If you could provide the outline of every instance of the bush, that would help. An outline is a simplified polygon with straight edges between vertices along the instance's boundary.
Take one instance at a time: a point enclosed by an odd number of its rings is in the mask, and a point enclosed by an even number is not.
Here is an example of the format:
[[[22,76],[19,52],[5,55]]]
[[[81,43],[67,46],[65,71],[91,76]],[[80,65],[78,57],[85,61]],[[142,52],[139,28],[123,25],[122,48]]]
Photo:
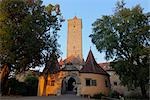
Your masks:
[[[32,96],[36,96],[37,95],[38,83],[38,78],[33,76],[30,76],[26,77],[25,81],[27,88],[28,94],[26,95]]]
[[[130,100],[149,100],[149,97],[144,97],[140,95],[134,95],[130,96],[126,96],[125,99]]]
[[[119,97],[121,94],[116,91],[111,91],[109,95],[110,97],[115,98],[119,98]]]
[[[8,80],[8,84],[7,88],[8,86],[7,94],[10,95],[26,95],[27,93],[26,84],[22,82],[20,82],[14,78],[12,78]]]
[[[100,93],[96,94],[94,94],[92,98],[97,99],[101,99],[102,96],[104,96],[104,94]]]
[[[38,78],[31,76],[30,76],[26,78],[25,82],[20,82],[17,80],[15,79],[17,78],[12,78],[8,79],[8,81],[6,85],[4,86],[2,86],[2,91],[3,95],[15,95],[30,96],[36,96],[37,94],[38,82]]]

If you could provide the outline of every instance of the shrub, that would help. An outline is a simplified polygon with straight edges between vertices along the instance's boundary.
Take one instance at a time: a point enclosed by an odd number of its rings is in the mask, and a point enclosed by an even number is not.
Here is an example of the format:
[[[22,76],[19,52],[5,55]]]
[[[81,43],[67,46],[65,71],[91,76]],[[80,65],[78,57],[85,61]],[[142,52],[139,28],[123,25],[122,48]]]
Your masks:
[[[15,79],[17,78],[12,78],[8,79],[8,81],[6,85],[4,86],[6,87],[2,86],[3,88],[3,92],[2,90],[3,95],[16,95],[31,96],[36,96],[37,94],[38,83],[38,79],[36,77],[30,76],[26,78],[25,82],[20,82],[17,80]]]
[[[10,95],[26,95],[27,93],[26,84],[22,82],[20,82],[14,78],[10,78],[8,81],[8,83],[7,88],[8,86],[7,94]]]
[[[28,76],[27,78],[26,76],[25,82],[27,87],[27,91],[28,91],[27,95],[32,96],[36,96],[37,95],[38,83],[38,78],[33,76]]]
[[[119,98],[119,97],[121,94],[116,91],[111,91],[109,95],[110,97],[115,98]]]
[[[100,93],[96,94],[94,94],[92,98],[97,99],[101,99],[102,96],[104,96],[104,94]]]

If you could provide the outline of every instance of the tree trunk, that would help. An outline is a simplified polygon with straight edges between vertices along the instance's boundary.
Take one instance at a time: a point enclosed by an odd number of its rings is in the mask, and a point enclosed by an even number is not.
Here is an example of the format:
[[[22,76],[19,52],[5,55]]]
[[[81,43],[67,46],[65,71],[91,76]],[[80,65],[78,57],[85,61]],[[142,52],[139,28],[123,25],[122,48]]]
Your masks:
[[[140,86],[142,95],[143,97],[147,97],[146,92],[145,84],[141,84]]]
[[[7,86],[8,84],[8,78],[10,73],[10,69],[11,65],[6,63],[7,64],[2,64],[4,65],[0,66],[2,68],[1,71],[0,79],[1,91],[2,95],[6,95],[8,90]]]

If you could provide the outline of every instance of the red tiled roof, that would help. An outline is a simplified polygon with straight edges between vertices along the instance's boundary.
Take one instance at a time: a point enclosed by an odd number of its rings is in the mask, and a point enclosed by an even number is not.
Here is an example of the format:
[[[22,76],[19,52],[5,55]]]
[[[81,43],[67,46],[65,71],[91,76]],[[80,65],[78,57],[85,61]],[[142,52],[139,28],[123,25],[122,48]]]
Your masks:
[[[68,57],[63,61],[65,65],[66,64],[71,64],[69,63],[75,64],[79,64],[79,65],[83,63],[83,61],[79,58],[81,57],[68,56],[70,57]]]
[[[99,66],[95,60],[95,59],[91,50],[90,50],[88,54],[88,56],[86,60],[85,64],[81,70],[79,71],[81,72],[90,73],[94,73],[99,74],[110,75],[108,73]]]

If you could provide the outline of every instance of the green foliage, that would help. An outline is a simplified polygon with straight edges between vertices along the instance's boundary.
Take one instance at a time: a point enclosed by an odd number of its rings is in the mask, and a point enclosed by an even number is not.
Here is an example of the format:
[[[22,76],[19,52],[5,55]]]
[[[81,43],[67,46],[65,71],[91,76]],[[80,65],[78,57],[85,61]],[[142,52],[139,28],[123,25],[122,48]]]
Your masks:
[[[6,92],[7,90],[6,95],[26,95],[27,93],[26,84],[22,82],[20,82],[14,78],[12,78],[8,80],[8,86],[6,90]]]
[[[126,95],[125,100],[149,100],[149,97],[146,97],[146,98],[140,95],[130,95],[132,96],[127,96]]]
[[[38,78],[34,76],[27,76],[25,80],[26,84],[31,85],[32,85],[32,86],[37,88],[38,80]]]
[[[37,94],[38,84],[38,78],[34,76],[28,76],[27,78],[26,76],[25,82],[27,87],[27,91],[28,91],[27,95],[34,96],[38,95]]]
[[[96,94],[94,94],[92,98],[97,99],[101,99],[102,96],[104,96],[104,94],[100,93]]]
[[[150,33],[149,18],[148,20],[149,13],[143,13],[143,9],[138,5],[132,8],[132,9],[124,7],[124,3],[122,2],[117,7],[116,11],[113,15],[107,16],[102,16],[102,18],[98,19],[92,24],[93,28],[93,34],[90,35],[91,38],[93,43],[95,44],[97,49],[101,52],[105,52],[106,57],[107,61],[108,59],[112,59],[114,60],[112,64],[111,65],[115,70],[116,72],[120,77],[122,84],[126,85],[131,88],[132,87],[136,88],[140,86],[141,88],[142,94],[145,96],[146,92],[145,88],[148,83],[149,79],[149,57],[150,47],[149,49],[150,43]]]
[[[46,61],[46,56],[50,57],[52,51],[56,53],[57,57],[58,57],[60,52],[58,48],[60,46],[57,42],[58,35],[57,33],[60,29],[62,20],[61,17],[61,13],[57,10],[57,13],[55,10],[56,8],[52,10],[53,6],[48,5],[50,6],[47,7],[43,5],[41,0],[2,0],[0,3],[0,64],[9,63],[13,65],[12,70],[17,72],[21,72],[25,70],[27,70],[32,67],[33,68],[37,66],[39,66],[45,63]],[[60,7],[57,4],[57,9]]]
[[[38,85],[38,81],[37,77],[32,76],[28,76],[25,80],[25,82],[20,82],[14,78],[12,78],[8,79],[8,81],[6,85],[4,86],[6,87],[1,86],[5,89],[2,90],[3,95],[16,95],[31,96],[36,96],[37,94]]]
[[[118,97],[122,94],[120,94],[116,91],[111,91],[109,95],[110,97],[115,98],[120,98]]]

